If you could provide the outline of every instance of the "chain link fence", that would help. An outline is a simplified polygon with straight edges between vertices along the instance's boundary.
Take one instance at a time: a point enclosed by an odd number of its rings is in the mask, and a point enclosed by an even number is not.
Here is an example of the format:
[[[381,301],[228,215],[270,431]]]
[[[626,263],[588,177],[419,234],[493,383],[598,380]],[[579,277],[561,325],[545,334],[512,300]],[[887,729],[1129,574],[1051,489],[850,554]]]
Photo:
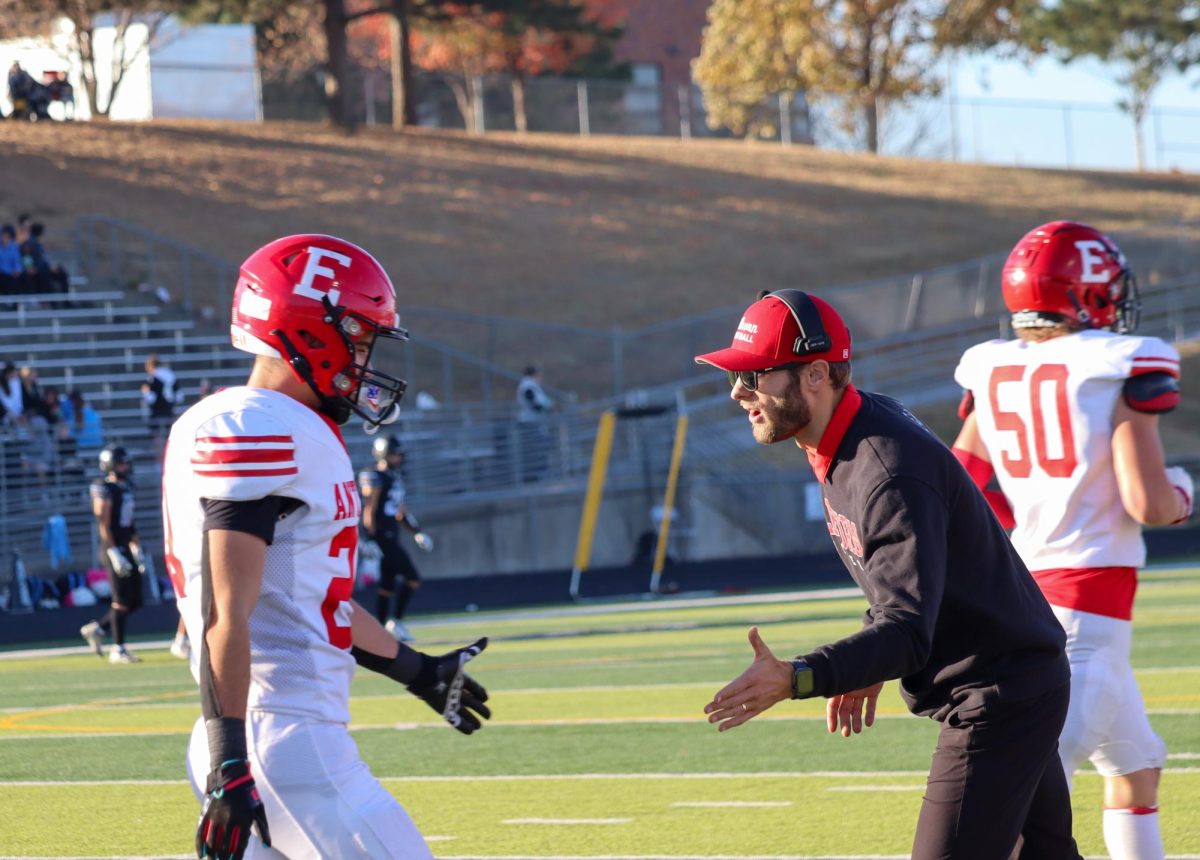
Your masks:
[[[1070,168],[1133,169],[1137,166],[1134,126],[1131,116],[1112,103],[948,96],[884,101],[879,108],[879,150],[881,154],[979,163]],[[729,130],[709,128],[702,92],[696,85],[670,87],[658,81],[538,76],[524,80],[524,100],[530,132],[577,134],[644,135],[692,138],[733,136]],[[513,79],[505,75],[467,76],[418,71],[414,83],[418,122],[422,126],[461,129],[479,133],[517,129]],[[836,98],[806,99],[801,93],[785,101],[774,95],[764,102],[763,112],[779,117],[770,139],[850,151],[866,149],[865,123]],[[1156,170],[1200,170],[1200,111],[1181,107],[1151,108],[1143,126],[1145,168]],[[292,82],[263,82],[263,114],[268,119],[319,120],[325,118],[322,81],[316,74]],[[381,70],[356,68],[347,83],[352,115],[359,125],[391,125],[392,119],[390,80]]]

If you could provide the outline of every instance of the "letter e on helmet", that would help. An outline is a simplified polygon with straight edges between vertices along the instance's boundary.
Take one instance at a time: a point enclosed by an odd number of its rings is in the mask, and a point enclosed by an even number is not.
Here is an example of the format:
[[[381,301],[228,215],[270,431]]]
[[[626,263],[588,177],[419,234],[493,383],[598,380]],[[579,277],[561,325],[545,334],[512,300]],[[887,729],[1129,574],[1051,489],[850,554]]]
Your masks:
[[[391,364],[380,359],[388,355],[390,346],[407,340],[407,332],[398,326],[395,289],[383,268],[368,252],[349,242],[329,235],[304,234],[280,238],[255,251],[241,266],[232,304],[231,342],[237,349],[287,361],[296,377],[307,385],[321,398],[322,410],[342,424],[352,411],[373,425],[390,416],[407,383],[375,367]],[[399,357],[393,348],[393,360]]]

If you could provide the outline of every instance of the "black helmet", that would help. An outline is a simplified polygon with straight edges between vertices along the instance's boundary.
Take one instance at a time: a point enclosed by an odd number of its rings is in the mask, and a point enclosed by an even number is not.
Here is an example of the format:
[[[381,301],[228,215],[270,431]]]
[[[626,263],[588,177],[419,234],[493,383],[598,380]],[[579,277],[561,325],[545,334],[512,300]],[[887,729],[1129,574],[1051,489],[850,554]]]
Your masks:
[[[389,455],[400,454],[402,457],[404,453],[404,448],[400,440],[394,435],[380,436],[374,439],[372,445],[372,453],[376,461],[380,463],[385,463]]]
[[[100,470],[106,475],[116,473],[116,467],[121,464],[131,464],[131,459],[126,449],[120,446],[106,446],[100,453],[98,459],[98,463]]]

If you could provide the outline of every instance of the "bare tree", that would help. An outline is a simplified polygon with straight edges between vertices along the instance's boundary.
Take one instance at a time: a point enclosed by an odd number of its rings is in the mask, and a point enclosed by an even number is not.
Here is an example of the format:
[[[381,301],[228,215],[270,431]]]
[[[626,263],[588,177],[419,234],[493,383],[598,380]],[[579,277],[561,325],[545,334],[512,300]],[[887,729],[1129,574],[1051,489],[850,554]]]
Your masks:
[[[174,4],[163,0],[123,0],[119,7],[109,0],[4,0],[0,12],[4,35],[48,35],[55,22],[65,19],[72,25],[65,44],[66,52],[79,60],[82,84],[92,118],[107,120],[128,70],[156,45],[163,24],[174,10]],[[106,26],[112,28],[113,41],[106,65],[100,59],[102,52],[97,42],[97,30]],[[145,38],[139,38],[138,29],[145,27]]]

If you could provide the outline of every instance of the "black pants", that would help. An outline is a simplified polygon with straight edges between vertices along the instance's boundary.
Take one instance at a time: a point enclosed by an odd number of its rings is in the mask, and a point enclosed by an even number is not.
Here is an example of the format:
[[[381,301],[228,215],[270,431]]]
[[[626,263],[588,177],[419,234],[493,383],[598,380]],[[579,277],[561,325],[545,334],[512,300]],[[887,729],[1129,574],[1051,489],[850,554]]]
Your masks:
[[[130,613],[142,607],[143,603],[142,577],[137,567],[133,562],[133,554],[128,546],[119,546],[120,550],[133,567],[132,572],[121,574],[113,567],[111,562],[105,555],[104,564],[108,577],[112,594],[111,603],[123,605]]]
[[[1080,855],[1072,835],[1072,817],[1068,787],[1057,751],[1057,741],[1066,717],[1070,688],[1066,686],[1030,700],[989,705],[983,712],[964,717],[952,714],[943,725],[935,750],[914,841],[913,860],[1078,860]]]
[[[385,591],[392,591],[398,578],[406,582],[417,582],[421,579],[418,571],[407,552],[400,544],[398,536],[393,539],[379,540],[382,553],[382,557],[380,561],[380,588]]]

